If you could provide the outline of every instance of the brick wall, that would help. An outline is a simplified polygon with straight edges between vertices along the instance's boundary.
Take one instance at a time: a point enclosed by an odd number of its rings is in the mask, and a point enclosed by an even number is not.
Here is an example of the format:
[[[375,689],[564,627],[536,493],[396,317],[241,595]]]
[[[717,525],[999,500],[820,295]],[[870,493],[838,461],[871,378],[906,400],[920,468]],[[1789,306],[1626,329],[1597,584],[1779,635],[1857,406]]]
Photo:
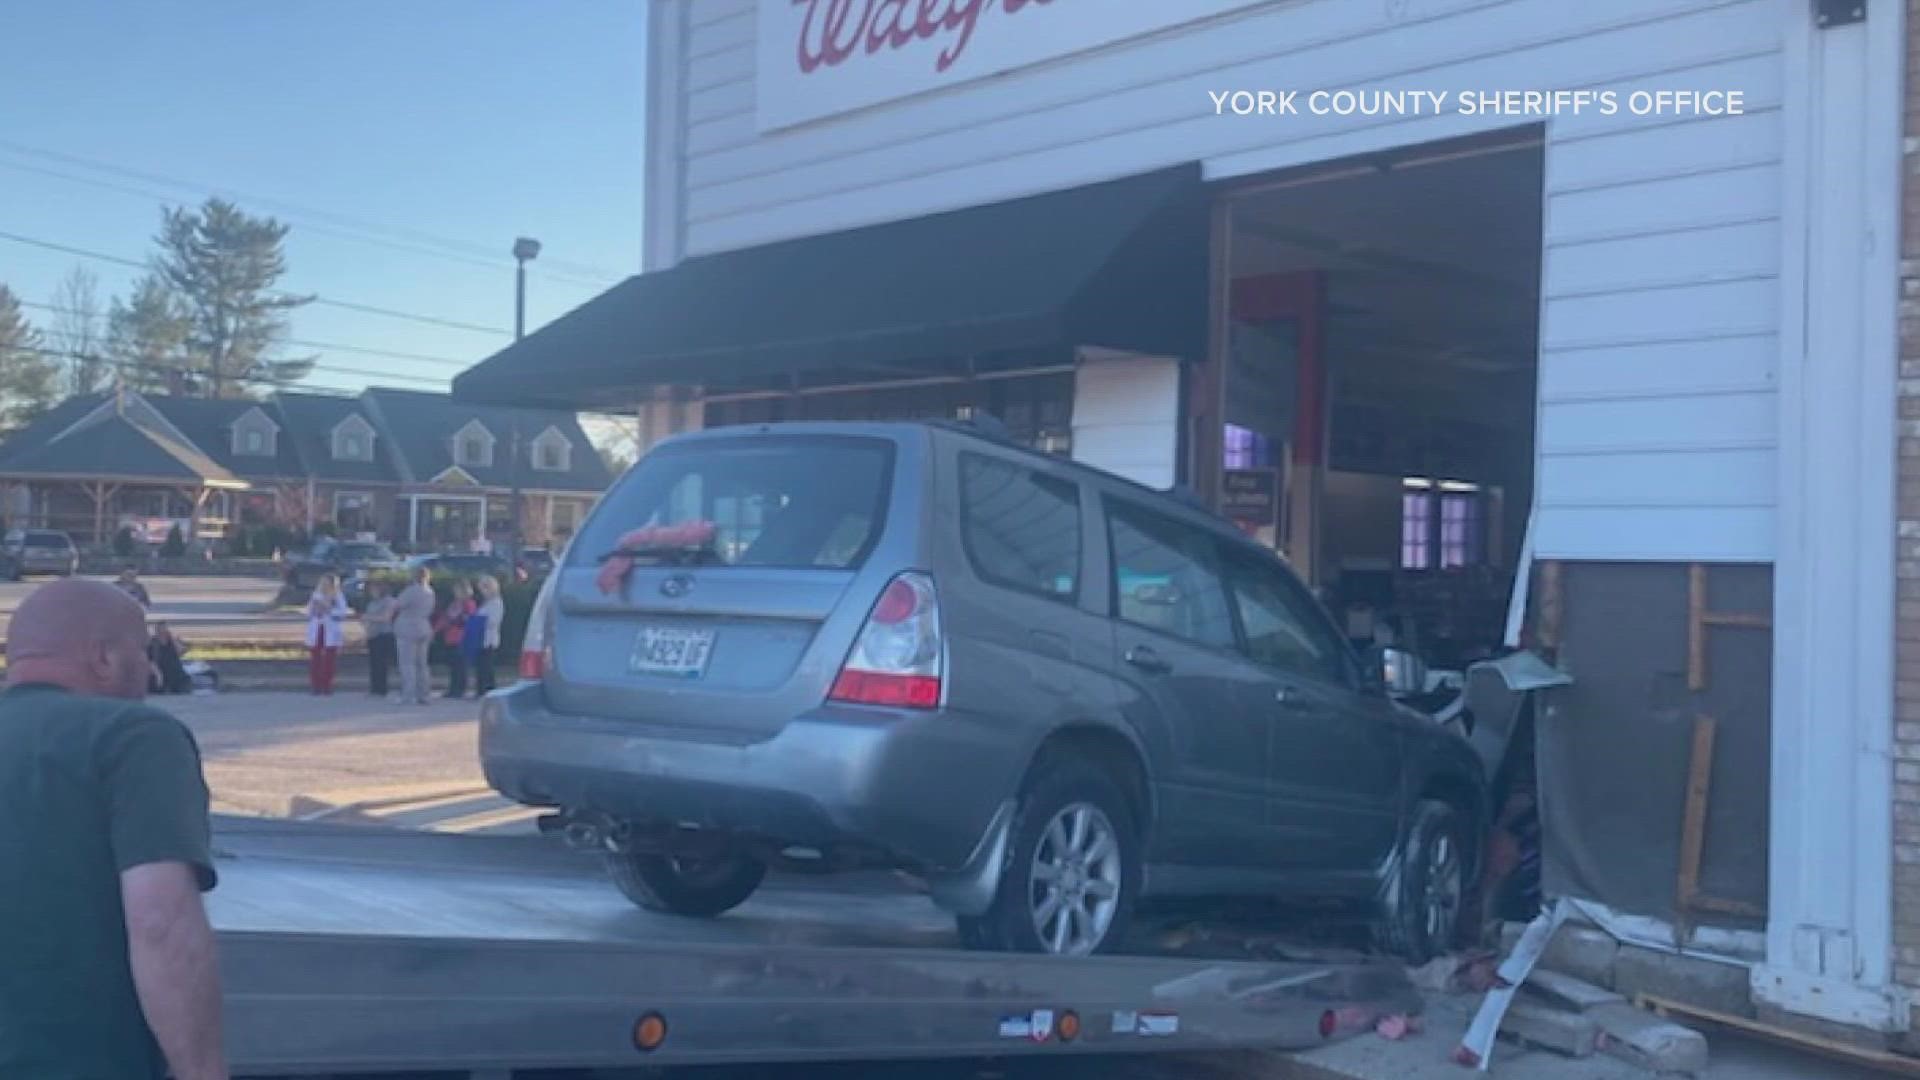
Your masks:
[[[1920,0],[1908,0],[1905,130],[1905,178],[1902,193],[1903,217],[1900,326],[1901,376],[1898,388],[1900,428],[1897,505],[1898,539],[1896,639],[1894,837],[1894,969],[1897,982],[1920,989],[1920,181],[1920,80]]]

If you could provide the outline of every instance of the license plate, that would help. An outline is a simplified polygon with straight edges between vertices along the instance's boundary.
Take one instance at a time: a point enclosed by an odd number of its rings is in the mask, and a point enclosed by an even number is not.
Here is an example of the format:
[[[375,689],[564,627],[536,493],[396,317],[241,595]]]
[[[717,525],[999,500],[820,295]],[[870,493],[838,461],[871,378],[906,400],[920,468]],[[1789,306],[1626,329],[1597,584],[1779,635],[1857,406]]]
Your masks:
[[[631,669],[636,672],[695,679],[701,675],[710,657],[714,640],[713,631],[654,627],[642,628],[637,636],[630,662]]]

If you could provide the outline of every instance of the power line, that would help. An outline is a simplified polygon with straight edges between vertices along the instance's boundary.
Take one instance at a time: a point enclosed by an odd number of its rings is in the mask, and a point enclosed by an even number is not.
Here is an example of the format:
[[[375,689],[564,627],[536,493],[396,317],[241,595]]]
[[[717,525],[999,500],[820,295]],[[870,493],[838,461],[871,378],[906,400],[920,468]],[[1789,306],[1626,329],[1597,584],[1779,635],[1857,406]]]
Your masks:
[[[283,298],[308,299],[314,304],[466,331],[506,336],[511,332],[503,329],[390,309],[361,303],[338,300],[314,294],[303,296],[279,290],[268,290],[269,294]],[[151,269],[149,264],[105,253],[39,239],[1,230],[0,239],[20,244],[141,270]]]
[[[513,265],[500,259],[490,259],[434,250],[416,245],[359,235],[342,229],[300,221],[290,216],[289,220],[297,221],[305,231],[398,251],[424,255],[492,270],[505,269]],[[97,179],[0,158],[0,167],[18,170],[158,201],[163,203],[172,201],[170,196]],[[617,279],[584,277],[565,273],[547,272],[547,268],[535,267],[532,272],[546,278],[597,288],[603,288]]]
[[[163,364],[150,361],[117,360],[106,356],[84,354],[66,350],[27,345],[0,346],[0,352],[13,351],[26,352],[57,360],[65,360],[75,364],[94,363],[119,370],[134,370],[195,376],[210,381],[282,386],[288,383],[267,376],[239,374],[220,374],[180,364]],[[446,380],[439,377],[377,371],[329,365],[313,364],[310,371],[378,379],[396,379],[433,385],[445,384]]]
[[[461,260],[497,268],[511,265],[490,250],[476,244],[438,236],[422,231],[320,210],[282,200],[133,169],[103,161],[0,139],[0,150],[183,191],[224,196],[268,208],[277,208],[291,220],[305,218],[309,228],[342,230],[346,238],[383,244],[382,237],[399,237],[401,241],[385,241],[383,246],[394,246],[404,240],[407,246],[398,249],[436,256],[462,256]],[[603,287],[625,276],[592,264],[550,259],[546,262],[551,275]],[[165,199],[164,195],[117,186],[105,181],[14,162],[0,161],[0,165],[145,197]]]
[[[472,361],[424,354],[394,351],[363,346],[288,338],[282,343],[297,347],[339,351],[379,357],[440,364],[464,368],[471,366]],[[54,304],[21,299],[19,303],[24,307],[65,315],[83,315],[88,313]]]

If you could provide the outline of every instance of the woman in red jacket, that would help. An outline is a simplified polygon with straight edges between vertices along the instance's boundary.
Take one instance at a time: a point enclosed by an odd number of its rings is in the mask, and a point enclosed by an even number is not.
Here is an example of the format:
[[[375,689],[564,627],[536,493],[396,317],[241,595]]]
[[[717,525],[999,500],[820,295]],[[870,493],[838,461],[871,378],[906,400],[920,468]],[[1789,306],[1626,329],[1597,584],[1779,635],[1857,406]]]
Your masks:
[[[450,683],[445,698],[457,700],[465,697],[468,680],[468,661],[462,647],[466,621],[476,610],[471,585],[463,579],[455,582],[452,589],[452,598],[436,620],[437,633],[447,655],[450,672]]]

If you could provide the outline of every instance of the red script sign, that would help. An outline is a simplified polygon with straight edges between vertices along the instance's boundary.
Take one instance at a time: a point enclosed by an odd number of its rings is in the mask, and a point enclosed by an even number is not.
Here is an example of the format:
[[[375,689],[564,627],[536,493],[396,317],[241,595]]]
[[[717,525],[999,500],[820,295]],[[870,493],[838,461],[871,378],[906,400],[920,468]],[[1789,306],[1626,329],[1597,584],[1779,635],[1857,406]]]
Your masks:
[[[791,0],[797,6],[806,8],[795,50],[799,69],[804,75],[823,67],[836,68],[855,55],[873,55],[884,49],[898,50],[938,38],[946,42],[935,58],[934,71],[944,73],[957,61],[972,39],[979,20],[996,0]],[[997,0],[1003,12],[1013,16],[1030,5],[1044,6],[1052,0]]]

